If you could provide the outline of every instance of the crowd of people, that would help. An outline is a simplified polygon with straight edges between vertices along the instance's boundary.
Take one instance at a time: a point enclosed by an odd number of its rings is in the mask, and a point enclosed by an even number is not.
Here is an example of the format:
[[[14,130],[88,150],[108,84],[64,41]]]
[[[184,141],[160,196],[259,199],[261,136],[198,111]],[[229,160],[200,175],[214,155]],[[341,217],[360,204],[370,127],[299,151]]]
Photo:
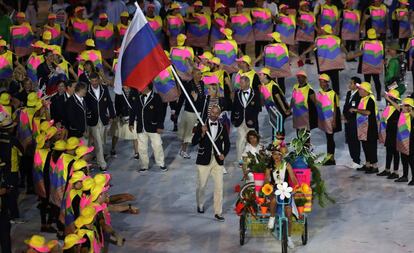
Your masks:
[[[122,239],[111,226],[110,211],[138,214],[138,208],[121,203],[135,199],[130,194],[108,195],[111,177],[107,158],[117,156],[117,144],[120,139],[133,141],[133,158],[139,161],[138,173],[146,173],[150,168],[148,146],[152,148],[156,164],[163,173],[168,171],[164,158],[162,136],[168,106],[177,136],[182,141],[179,157],[191,160],[189,145],[199,145],[196,161],[198,175],[196,196],[198,213],[204,213],[205,188],[209,175],[214,178],[214,218],[219,221],[225,221],[222,213],[224,161],[230,149],[231,128],[235,127],[237,163],[242,163],[245,152],[259,149],[260,132],[270,132],[274,138],[285,135],[285,118],[292,117],[293,129],[310,131],[317,128],[326,135],[326,151],[330,158],[325,165],[335,165],[335,134],[344,129],[353,168],[400,182],[408,182],[409,167],[414,173],[413,97],[405,92],[414,86],[405,82],[406,71],[411,71],[413,58],[412,13],[406,0],[399,0],[396,8],[383,4],[382,0],[364,1],[288,1],[256,0],[253,4],[239,0],[231,5],[226,0],[173,2],[169,0],[107,1],[59,1],[52,1],[44,23],[39,15],[39,1],[11,1],[17,4],[0,1],[0,176],[1,183],[0,242],[3,253],[11,252],[10,224],[21,223],[19,208],[19,191],[24,188],[27,194],[35,194],[40,212],[40,233],[56,233],[63,246],[54,240],[48,242],[38,234],[25,241],[29,252],[48,252],[62,248],[63,252],[107,252],[110,241],[122,244]],[[141,91],[124,86],[121,94],[112,94],[113,81],[120,45],[137,8],[143,11],[155,35],[162,45],[172,64]],[[348,83],[340,83],[340,72],[358,58],[358,70]],[[309,83],[303,65],[316,65],[320,89]],[[379,173],[378,142],[386,146],[385,169]],[[258,117],[265,107],[270,118],[271,129],[263,129]],[[298,82],[292,87],[285,86],[285,78],[295,78]],[[341,111],[341,91],[347,84],[348,90]],[[105,152],[106,140],[110,133],[112,137],[110,152]],[[177,72],[184,88],[180,88],[172,70]],[[254,44],[254,58],[247,53],[250,44]],[[292,65],[297,63],[299,71],[293,74]],[[382,98],[386,99],[386,108],[380,108]],[[404,174],[398,173],[400,158]],[[361,145],[366,163],[361,160]],[[375,85],[375,93],[371,87],[371,79]],[[407,185],[414,185],[413,179]]]

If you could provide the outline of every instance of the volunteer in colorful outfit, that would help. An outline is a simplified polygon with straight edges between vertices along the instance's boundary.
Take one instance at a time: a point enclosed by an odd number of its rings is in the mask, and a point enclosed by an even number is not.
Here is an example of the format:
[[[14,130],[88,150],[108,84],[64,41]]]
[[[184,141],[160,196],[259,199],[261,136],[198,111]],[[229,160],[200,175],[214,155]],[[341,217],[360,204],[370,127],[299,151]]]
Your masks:
[[[303,71],[297,71],[296,75],[298,83],[294,85],[292,95],[290,106],[292,110],[293,120],[293,128],[298,131],[301,129],[305,129],[309,131],[317,127],[317,123],[316,98],[315,93],[313,89],[307,80],[307,74]]]
[[[58,70],[59,73],[63,73],[66,77],[66,79],[61,79],[64,80],[74,80],[78,81],[78,76],[75,72],[72,65],[65,59],[61,52],[60,47],[61,46],[53,45],[46,47],[53,52],[54,58],[54,62],[56,63]]]
[[[166,20],[164,23],[164,30],[168,38],[169,43],[169,47],[172,47],[177,45],[177,36],[180,34],[184,34],[185,32],[185,23],[184,19],[180,13],[180,11],[181,7],[179,3],[175,2],[172,2],[170,6],[170,12],[168,16],[167,14]]]
[[[401,154],[401,159],[403,166],[403,175],[399,178],[394,181],[396,182],[408,182],[408,172],[409,166],[411,169],[412,180],[407,184],[413,187],[414,183],[414,145],[413,147],[414,141],[413,116],[414,100],[411,98],[406,98],[402,100],[402,104],[400,108],[400,116],[398,120],[397,141],[396,145],[397,149]]]
[[[258,73],[261,82],[260,89],[261,95],[267,110],[272,110],[275,106],[278,112],[272,112],[276,115],[277,121],[276,119],[277,125],[272,127],[272,134],[273,140],[278,134],[285,135],[285,128],[284,126],[285,120],[291,113],[289,106],[286,99],[285,94],[279,86],[271,77],[271,70],[266,67],[261,69]]]
[[[395,39],[399,39],[399,44],[401,48],[405,48],[409,38],[410,38],[412,32],[411,30],[411,26],[410,21],[412,16],[411,13],[412,13],[408,8],[409,5],[408,0],[399,0],[399,7],[392,12],[393,28],[393,38]]]
[[[145,14],[149,24],[157,38],[161,43],[163,46],[165,41],[163,30],[163,28],[165,24],[160,16],[155,14],[155,5],[151,4],[148,4],[147,11]]]
[[[380,143],[383,143],[386,148],[386,160],[385,169],[381,172],[376,175],[381,176],[385,176],[389,179],[398,179],[398,171],[400,158],[400,154],[396,147],[397,140],[398,124],[398,120],[400,116],[399,106],[398,105],[401,101],[400,97],[400,93],[396,90],[391,90],[385,93],[384,97],[387,101],[387,105],[384,109],[381,115],[379,129],[379,137]],[[393,163],[393,172],[390,171],[392,161]]]
[[[62,43],[62,35],[66,35],[65,37],[67,36],[62,30],[60,24],[59,24],[55,22],[57,17],[56,14],[52,13],[51,12],[48,16],[48,20],[46,24],[43,27],[43,32],[48,31],[51,33],[51,37],[50,42],[51,45],[56,45],[60,46]]]
[[[226,7],[221,3],[217,3],[214,8],[214,12],[212,15],[212,24],[210,34],[210,39],[209,43],[211,47],[214,47],[214,45],[217,40],[221,40],[225,38],[225,35],[221,32],[221,28],[226,28],[228,25],[228,17],[225,13]]]
[[[250,88],[252,88],[256,91],[258,91],[260,80],[254,69],[252,65],[252,62],[250,56],[246,55],[245,55],[235,60],[238,62],[239,70],[236,74],[234,80],[233,87],[232,87],[234,91],[240,89],[240,77],[245,76],[249,77],[250,83]]]
[[[194,62],[194,53],[193,48],[185,45],[187,37],[183,34],[178,34],[177,39],[176,46],[172,46],[170,50],[170,54],[171,62],[174,66],[178,74],[183,81],[189,81],[193,78],[191,74]]]
[[[384,1],[382,0],[374,0],[372,4],[365,10],[364,17],[363,17],[361,26],[363,29],[364,27],[367,34],[369,29],[373,28],[376,32],[378,34],[378,38],[383,41],[386,39],[386,33],[388,26],[387,18],[388,14],[388,11],[386,5],[382,3]]]
[[[407,53],[408,63],[408,67],[407,71],[411,71],[412,77],[414,81],[414,70],[413,72],[414,66],[413,62],[414,58],[414,31],[412,35],[409,39],[407,44],[405,48],[405,52]],[[414,91],[414,82],[412,86],[411,86],[413,89]]]
[[[340,19],[340,10],[338,10],[337,6],[332,3],[332,0],[325,0],[325,4],[319,5],[319,9],[316,11],[317,15],[316,14],[317,19],[318,27],[322,27],[326,25],[330,25],[332,28],[332,34],[338,35],[339,34],[340,22],[339,17]]]
[[[322,35],[316,37],[314,44],[302,53],[300,58],[304,60],[304,55],[314,50],[315,50],[315,56],[317,64],[318,72],[320,74],[327,74],[330,78],[332,82],[332,88],[339,96],[340,94],[339,71],[345,69],[345,58],[342,52],[347,53],[346,49],[344,47],[340,38],[334,35],[331,25],[324,25],[322,28]]]
[[[108,21],[108,17],[106,13],[101,13],[99,16],[99,23],[93,27],[93,36],[95,41],[96,49],[102,53],[102,57],[108,62],[112,62],[112,58],[114,57],[114,52],[116,40],[116,32],[117,32],[116,28],[113,24]]]
[[[289,182],[288,178],[295,185],[290,185],[292,188],[297,185],[298,185],[298,181],[292,167],[284,158],[288,149],[280,144],[277,146],[272,146],[271,152],[271,160],[266,170],[265,183],[269,183],[273,186],[273,190],[276,191],[277,185]],[[277,201],[284,201],[285,205],[285,214],[288,219],[288,247],[292,249],[295,246],[291,237],[292,227],[292,219],[290,218],[292,215],[292,205],[288,203],[289,199],[287,197],[283,200],[280,199],[276,200],[275,194],[270,194],[270,216],[267,227],[272,231],[274,229],[277,204]]]
[[[230,15],[230,22],[231,28],[233,32],[233,38],[239,46],[241,51],[245,55],[246,53],[246,44],[252,41],[254,41],[253,26],[252,20],[251,13],[245,9],[243,9],[245,3],[241,0],[236,2],[236,11]]]
[[[253,23],[253,28],[255,40],[255,56],[256,58],[260,55],[263,50],[265,45],[272,39],[267,35],[273,32],[273,18],[270,10],[266,8],[263,8],[264,0],[257,0],[257,6],[251,10],[251,14]]]
[[[378,109],[375,101],[375,97],[373,96],[370,83],[366,82],[362,82],[361,84],[357,84],[359,94],[361,98],[360,102],[357,108],[351,108],[350,111],[352,113],[356,113],[358,139],[361,141],[363,149],[365,156],[366,163],[363,167],[356,169],[359,171],[364,171],[368,174],[373,174],[378,173],[377,145],[378,137],[378,132],[377,119]]]
[[[43,52],[44,50],[45,44],[41,41],[36,41],[35,43],[31,45],[33,49],[33,51],[29,57],[26,64],[27,76],[33,81],[31,82],[37,83],[38,80],[37,75],[37,69],[40,64],[44,62]]]
[[[232,37],[233,31],[228,28],[221,28],[221,32],[225,35],[225,39],[216,41],[214,45],[213,50],[214,55],[220,59],[222,68],[226,72],[231,75],[233,73],[238,71],[238,69],[236,61],[239,51],[237,43]]]
[[[294,14],[290,14],[289,11],[289,6],[285,4],[281,4],[279,7],[279,11],[280,11],[279,15],[276,20],[276,29],[275,31],[279,33],[281,41],[287,45],[288,47],[290,46],[294,46],[296,43],[295,37],[296,25],[296,18]]]
[[[89,252],[87,253],[101,252],[102,245],[100,241],[99,242],[100,235],[95,225],[96,213],[96,209],[91,205],[85,207],[81,210],[81,214],[75,221],[75,225],[77,229],[77,235],[86,240],[80,244],[81,252]]]
[[[208,46],[210,29],[211,27],[211,16],[207,14],[203,11],[203,3],[200,1],[195,1],[193,4],[194,11],[189,13],[186,20],[187,26],[187,44],[193,47],[196,55],[201,55],[206,47]]]
[[[270,69],[271,73],[271,77],[275,79],[277,78],[277,82],[284,93],[286,89],[285,86],[285,78],[291,76],[290,62],[289,55],[297,57],[293,52],[288,50],[288,46],[282,41],[281,36],[279,32],[274,32],[268,35],[268,36],[273,38],[273,43],[266,45],[263,52],[255,61],[255,63],[259,63],[263,57],[264,59],[264,66]]]
[[[68,56],[69,62],[75,62],[76,56],[82,52],[86,47],[85,42],[92,37],[93,27],[93,22],[90,20],[83,17],[84,7],[80,6],[75,8],[74,17],[69,20],[68,27],[67,29],[69,38],[66,45],[66,50],[70,56],[69,58]]]
[[[345,48],[349,51],[354,51],[356,48],[356,44],[360,39],[360,31],[361,13],[358,9],[353,9],[354,1],[356,0],[345,0],[345,7],[341,14],[341,38],[345,43]]]
[[[81,52],[78,58],[79,62],[78,71],[78,76],[80,76],[83,72],[83,66],[82,61],[91,61],[100,73],[101,72],[102,72],[104,67],[108,69],[112,69],[111,65],[102,57],[102,55],[101,51],[96,49],[96,45],[94,40],[93,39],[90,39],[86,40],[85,45],[86,46],[85,50]]]
[[[302,0],[300,3],[300,7],[297,15],[296,22],[297,23],[296,30],[296,40],[298,43],[298,54],[300,55],[308,48],[313,44],[315,37],[315,28],[316,20],[315,16],[309,7],[309,2]],[[310,58],[310,52],[305,55],[305,64],[313,64]]]
[[[319,77],[319,81],[320,89],[316,95],[316,105],[318,117],[318,128],[324,132],[325,132],[327,143],[327,154],[332,156],[330,158],[324,165],[336,165],[335,156],[335,146],[334,133],[342,130],[341,118],[339,106],[339,100],[338,95],[329,87],[330,77],[326,74],[321,74]]]
[[[12,98],[10,94],[6,92],[2,92],[0,95],[0,113],[2,113],[13,119],[14,117],[14,108],[11,104],[11,98]]]
[[[381,99],[381,87],[380,74],[382,74],[384,70],[384,47],[382,42],[378,38],[375,29],[372,28],[367,31],[367,39],[363,41],[360,46],[360,51],[355,54],[351,57],[347,57],[350,59],[360,56],[358,68],[358,73],[364,74],[364,80],[370,84],[372,78],[374,82],[377,95],[377,100],[380,101]]]
[[[0,82],[6,81],[7,80],[12,77],[14,66],[14,65],[18,64],[17,58],[13,53],[12,51],[8,50],[8,48],[5,40],[1,39],[0,40],[0,60],[5,63],[4,64],[4,65],[0,67]]]
[[[22,12],[18,12],[16,15],[17,24],[11,27],[10,26],[11,40],[11,47],[14,53],[19,57],[24,57],[30,55],[32,49],[30,45],[32,44],[34,38],[34,34],[32,30],[31,25],[26,20],[26,15]]]
[[[125,35],[128,28],[130,22],[129,19],[129,13],[127,12],[122,12],[120,16],[120,21],[116,26],[118,33],[119,37],[116,45],[117,45],[118,48],[121,44],[124,36]],[[159,26],[162,27],[162,26],[163,25]]]

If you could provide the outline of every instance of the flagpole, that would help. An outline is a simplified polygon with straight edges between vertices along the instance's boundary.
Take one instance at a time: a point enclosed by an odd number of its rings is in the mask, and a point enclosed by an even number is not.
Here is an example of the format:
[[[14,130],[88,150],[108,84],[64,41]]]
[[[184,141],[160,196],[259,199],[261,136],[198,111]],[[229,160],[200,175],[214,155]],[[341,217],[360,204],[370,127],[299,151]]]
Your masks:
[[[198,119],[202,126],[205,126],[205,124],[202,119],[196,108],[191,99],[185,88],[182,83],[181,80],[176,72],[174,67],[171,67],[173,73],[175,78],[179,84],[181,88],[182,91],[186,97]],[[212,144],[216,152],[220,157],[221,153],[215,143],[214,140],[209,132],[207,131],[206,133]]]

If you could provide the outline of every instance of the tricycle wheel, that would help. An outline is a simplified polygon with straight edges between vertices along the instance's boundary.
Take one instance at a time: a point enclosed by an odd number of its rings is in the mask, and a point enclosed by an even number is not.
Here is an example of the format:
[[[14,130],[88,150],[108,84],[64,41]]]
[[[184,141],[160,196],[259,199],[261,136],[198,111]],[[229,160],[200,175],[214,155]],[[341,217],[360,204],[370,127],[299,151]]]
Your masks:
[[[288,251],[288,231],[287,222],[288,221],[284,220],[282,222],[281,234],[282,233],[281,241],[282,253],[287,253]]]
[[[302,241],[302,245],[306,245],[307,244],[308,236],[308,225],[307,220],[305,217],[304,228],[303,233],[301,237]]]
[[[246,228],[246,218],[245,214],[244,214],[240,216],[240,245],[244,245],[245,240]]]

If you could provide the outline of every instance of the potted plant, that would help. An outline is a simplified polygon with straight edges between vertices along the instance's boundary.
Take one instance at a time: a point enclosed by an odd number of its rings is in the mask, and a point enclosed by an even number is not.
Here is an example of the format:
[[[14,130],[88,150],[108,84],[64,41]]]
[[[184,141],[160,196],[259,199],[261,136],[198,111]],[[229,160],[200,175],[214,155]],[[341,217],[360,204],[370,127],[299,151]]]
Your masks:
[[[322,159],[323,155],[313,153],[310,143],[309,144],[310,133],[304,129],[301,129],[298,133],[297,137],[293,139],[290,145],[291,147],[291,152],[287,155],[286,160],[294,167],[295,164],[305,164],[307,168],[311,169],[311,179],[310,186],[312,190],[312,197],[317,199],[320,206],[325,207],[328,202],[335,203],[334,199],[331,198],[327,192],[325,182],[322,178],[319,168],[328,160],[329,160],[331,156],[327,155]]]
[[[303,194],[300,196],[296,197],[296,194],[294,199],[299,215],[302,215],[304,211],[304,207],[307,201],[307,200],[303,195]]]
[[[261,153],[255,155],[250,152],[247,153],[247,154],[249,162],[248,167],[253,174],[253,178],[255,183],[256,193],[258,195],[264,183],[265,177],[265,173],[266,169],[268,166],[269,162],[269,158],[266,154],[265,152],[259,152]]]

